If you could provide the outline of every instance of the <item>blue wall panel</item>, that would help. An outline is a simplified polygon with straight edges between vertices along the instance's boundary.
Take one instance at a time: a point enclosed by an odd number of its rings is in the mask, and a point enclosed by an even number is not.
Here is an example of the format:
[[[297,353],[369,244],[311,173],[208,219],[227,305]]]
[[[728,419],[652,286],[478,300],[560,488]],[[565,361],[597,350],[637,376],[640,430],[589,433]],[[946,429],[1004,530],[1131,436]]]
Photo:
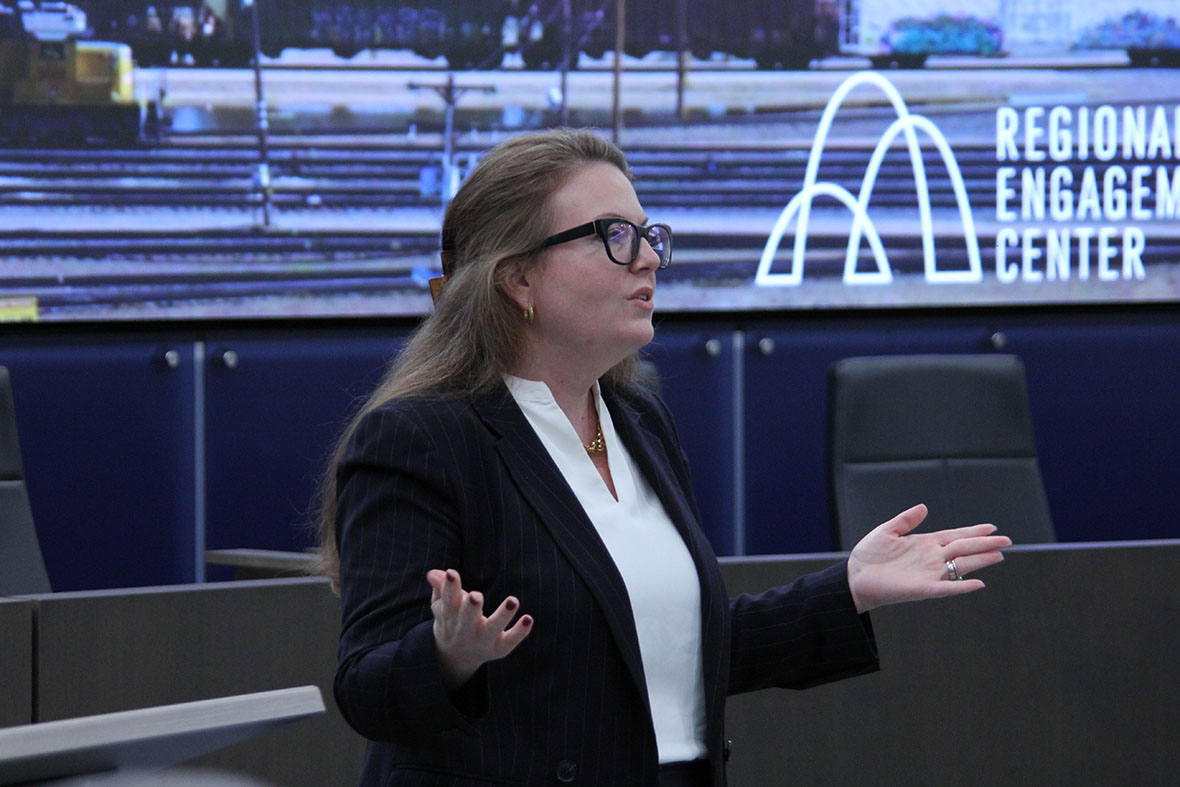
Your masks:
[[[689,460],[702,524],[718,555],[735,555],[734,479],[733,358],[732,328],[724,324],[711,326],[674,324],[658,327],[655,342],[645,351],[645,357],[658,369],[661,394],[676,419],[682,445]]]
[[[33,512],[53,585],[59,590],[188,582],[198,577],[201,547],[303,549],[314,541],[305,528],[314,485],[327,453],[350,408],[370,390],[409,329],[325,328],[286,325],[238,331],[123,331],[100,335],[11,333],[0,338],[0,363],[10,367]],[[1060,541],[1180,537],[1180,498],[1172,492],[1174,468],[1180,465],[1180,426],[1175,393],[1180,387],[1180,322],[1165,310],[1124,312],[1095,310],[1084,312],[954,312],[786,315],[745,322],[736,317],[663,319],[647,356],[655,365],[691,465],[703,524],[719,555],[826,551],[831,548],[826,471],[827,375],[833,361],[855,355],[939,352],[990,352],[992,333],[1003,334],[1002,349],[1024,359],[1042,472]],[[175,367],[163,362],[166,349],[175,351]],[[236,366],[224,364],[226,351],[236,352]]]
[[[0,340],[0,363],[10,368],[30,503],[52,587],[58,591],[185,582],[195,579],[193,485],[193,387],[191,344],[175,336],[125,336],[89,339]],[[175,351],[176,367],[165,363],[164,352]]]
[[[1042,473],[1059,540],[1088,541],[1180,537],[1180,496],[1175,491],[1180,449],[1180,322],[1164,321],[1151,323],[1087,319],[1065,321],[1050,325],[1020,321],[1004,327],[1008,350],[1024,359]]]
[[[333,444],[349,414],[375,386],[402,339],[391,334],[358,333],[339,335],[287,332],[283,334],[224,335],[208,340],[205,385],[207,548],[253,548],[301,550],[314,544],[313,534],[306,526],[317,481]],[[235,353],[233,367],[225,363],[226,352]]]

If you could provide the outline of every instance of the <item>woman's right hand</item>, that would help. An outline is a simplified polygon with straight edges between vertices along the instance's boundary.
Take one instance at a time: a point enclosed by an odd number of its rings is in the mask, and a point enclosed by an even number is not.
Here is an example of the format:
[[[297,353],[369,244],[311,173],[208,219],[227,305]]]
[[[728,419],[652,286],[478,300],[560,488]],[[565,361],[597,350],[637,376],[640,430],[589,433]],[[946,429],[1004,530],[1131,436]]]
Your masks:
[[[507,656],[530,633],[533,619],[527,614],[508,628],[519,607],[518,599],[509,595],[489,617],[483,614],[483,594],[477,591],[463,591],[458,571],[433,569],[425,575],[432,588],[431,608],[434,618],[433,630],[447,691],[453,691],[467,682],[484,663]]]

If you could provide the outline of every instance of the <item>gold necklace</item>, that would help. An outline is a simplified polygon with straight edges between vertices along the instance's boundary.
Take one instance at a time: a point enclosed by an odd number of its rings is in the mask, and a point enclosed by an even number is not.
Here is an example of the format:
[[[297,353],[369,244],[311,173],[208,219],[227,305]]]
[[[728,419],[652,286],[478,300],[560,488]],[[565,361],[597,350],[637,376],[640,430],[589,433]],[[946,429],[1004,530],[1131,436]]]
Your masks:
[[[602,453],[605,449],[604,439],[601,427],[601,422],[599,421],[595,437],[590,443],[583,444],[585,450],[591,455]]]

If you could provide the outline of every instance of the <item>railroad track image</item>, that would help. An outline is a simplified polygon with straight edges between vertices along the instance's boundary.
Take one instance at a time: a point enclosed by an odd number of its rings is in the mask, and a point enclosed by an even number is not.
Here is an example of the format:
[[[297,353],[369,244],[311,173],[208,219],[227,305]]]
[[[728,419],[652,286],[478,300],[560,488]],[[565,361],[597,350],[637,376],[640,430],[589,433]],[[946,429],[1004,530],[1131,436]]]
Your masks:
[[[249,209],[260,204],[264,195],[255,178],[260,155],[247,144],[231,147],[192,147],[179,145],[149,150],[0,150],[0,206],[19,206],[128,208],[142,206],[169,208]],[[271,180],[268,198],[276,210],[384,208],[430,208],[439,206],[439,156],[435,151],[395,148],[336,146],[295,147],[270,150],[268,161]],[[632,148],[628,155],[642,203],[653,208],[781,208],[802,186],[809,151],[798,147],[668,146]],[[956,154],[976,207],[994,206],[995,146],[957,147]],[[909,159],[899,152],[888,156],[873,195],[874,204],[884,207],[902,207],[915,204]],[[871,141],[855,149],[830,150],[824,157],[824,177],[852,188],[860,183],[871,153]],[[923,154],[930,169],[930,194],[939,207],[955,207],[950,178],[933,171],[939,162],[936,150]],[[468,166],[478,159],[478,150],[459,152]]]
[[[26,208],[36,226],[0,231],[0,276],[6,297],[36,297],[40,319],[118,319],[168,313],[207,316],[260,313],[423,314],[430,308],[425,282],[436,269],[440,209],[435,177],[437,154],[422,150],[293,147],[271,151],[270,228],[257,225],[264,198],[254,178],[258,152],[244,147],[87,151],[6,151],[0,158],[0,205],[11,223]],[[804,187],[807,149],[681,147],[666,145],[629,151],[640,199],[650,214],[668,220],[675,228],[675,264],[661,275],[663,308],[773,308],[805,304],[796,292],[768,293],[751,287],[767,235],[782,207]],[[920,275],[924,268],[923,248],[914,217],[917,205],[911,163],[902,149],[885,156],[871,199],[895,275]],[[923,154],[942,268],[961,271],[969,266],[953,185],[933,150]],[[837,288],[844,273],[849,221],[838,205],[817,203],[809,236],[808,278]],[[997,163],[993,149],[957,147],[956,154],[973,209],[987,216],[995,213]],[[860,186],[872,150],[867,145],[828,151],[819,171],[824,180],[854,191]],[[1143,266],[1161,267],[1180,259],[1180,236],[1159,232],[1141,254]],[[978,231],[983,269],[995,270],[996,222],[982,222]],[[863,244],[856,264],[862,270],[874,268],[868,244]],[[779,255],[788,262],[794,234],[786,234]]]
[[[661,274],[661,310],[724,310],[1116,300],[1175,300],[1180,243],[1175,216],[1180,190],[1175,159],[1180,148],[1179,85],[1161,70],[1123,71],[954,73],[961,90],[947,99],[944,72],[891,73],[888,80],[952,149],[954,173],[927,128],[915,155],[901,132],[881,151],[882,136],[900,115],[887,97],[858,86],[822,141],[816,136],[831,97],[851,78],[849,74],[712,74],[701,78],[718,94],[759,102],[754,111],[674,121],[664,111],[632,119],[620,141],[635,172],[638,194],[649,215],[675,228],[674,265]],[[444,188],[443,139],[435,130],[331,133],[275,123],[264,152],[253,129],[166,132],[157,145],[0,150],[0,311],[49,321],[283,315],[422,315],[431,309],[425,280],[437,270],[437,242]],[[772,230],[790,201],[817,187],[809,203],[804,286],[756,286]],[[1098,159],[1095,147],[1048,156],[1047,113],[1067,107],[1074,130],[1109,109],[1119,124],[1143,110],[1143,146],[1115,144]],[[486,149],[515,131],[482,126],[455,135],[454,166],[466,172]],[[199,69],[170,80],[171,113],[209,101],[209,74]],[[650,107],[673,77],[656,73],[626,92],[629,107]],[[1097,178],[1097,209],[1052,217],[1063,190],[1080,203],[1087,177]],[[855,219],[846,202],[863,195],[872,226],[850,258],[847,247]],[[1106,209],[1107,175],[1117,172],[1146,184],[1146,191],[1122,183],[1123,215]],[[771,273],[793,270],[796,237],[792,224],[771,253]],[[975,283],[926,286],[934,251],[939,272],[981,271]],[[553,75],[521,74],[502,93],[526,95]],[[331,88],[292,72],[279,78],[310,86],[306,101]],[[849,272],[866,280],[887,271],[891,285],[848,287]],[[1046,115],[1029,145],[1023,128],[1039,104]],[[979,254],[973,253],[961,215],[967,205]],[[1015,112],[1012,129],[999,133],[1001,113]],[[874,233],[889,256],[885,263],[869,241]],[[923,202],[930,210],[927,232],[918,219]],[[294,105],[279,102],[275,117],[292,114]],[[346,81],[337,92],[363,91]]]

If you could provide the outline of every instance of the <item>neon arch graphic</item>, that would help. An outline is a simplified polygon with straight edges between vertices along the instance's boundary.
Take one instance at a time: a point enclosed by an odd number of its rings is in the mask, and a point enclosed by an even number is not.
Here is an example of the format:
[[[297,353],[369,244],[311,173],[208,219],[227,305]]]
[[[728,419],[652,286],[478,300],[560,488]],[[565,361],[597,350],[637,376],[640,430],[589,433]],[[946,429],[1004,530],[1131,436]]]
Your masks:
[[[932,283],[978,283],[983,279],[979,247],[968,197],[960,169],[948,142],[936,125],[924,116],[910,112],[898,90],[879,73],[866,71],[853,74],[840,85],[830,99],[820,120],[809,156],[803,187],[785,206],[767,239],[755,277],[757,286],[796,286],[802,283],[811,207],[816,195],[833,196],[852,212],[853,222],[846,252],[843,279],[845,284],[888,284],[894,279],[886,251],[867,211],[868,203],[886,152],[899,134],[905,134],[918,200],[926,282]],[[858,196],[836,183],[818,181],[818,168],[830,129],[837,113],[848,93],[862,83],[878,86],[893,106],[897,117],[879,139],[865,170]],[[925,169],[916,130],[925,132],[937,148],[951,180],[966,241],[969,265],[968,270],[942,271],[937,269],[931,209]],[[790,272],[771,272],[772,264],[784,233],[798,215]],[[868,240],[877,271],[857,271],[857,261],[862,235]]]

